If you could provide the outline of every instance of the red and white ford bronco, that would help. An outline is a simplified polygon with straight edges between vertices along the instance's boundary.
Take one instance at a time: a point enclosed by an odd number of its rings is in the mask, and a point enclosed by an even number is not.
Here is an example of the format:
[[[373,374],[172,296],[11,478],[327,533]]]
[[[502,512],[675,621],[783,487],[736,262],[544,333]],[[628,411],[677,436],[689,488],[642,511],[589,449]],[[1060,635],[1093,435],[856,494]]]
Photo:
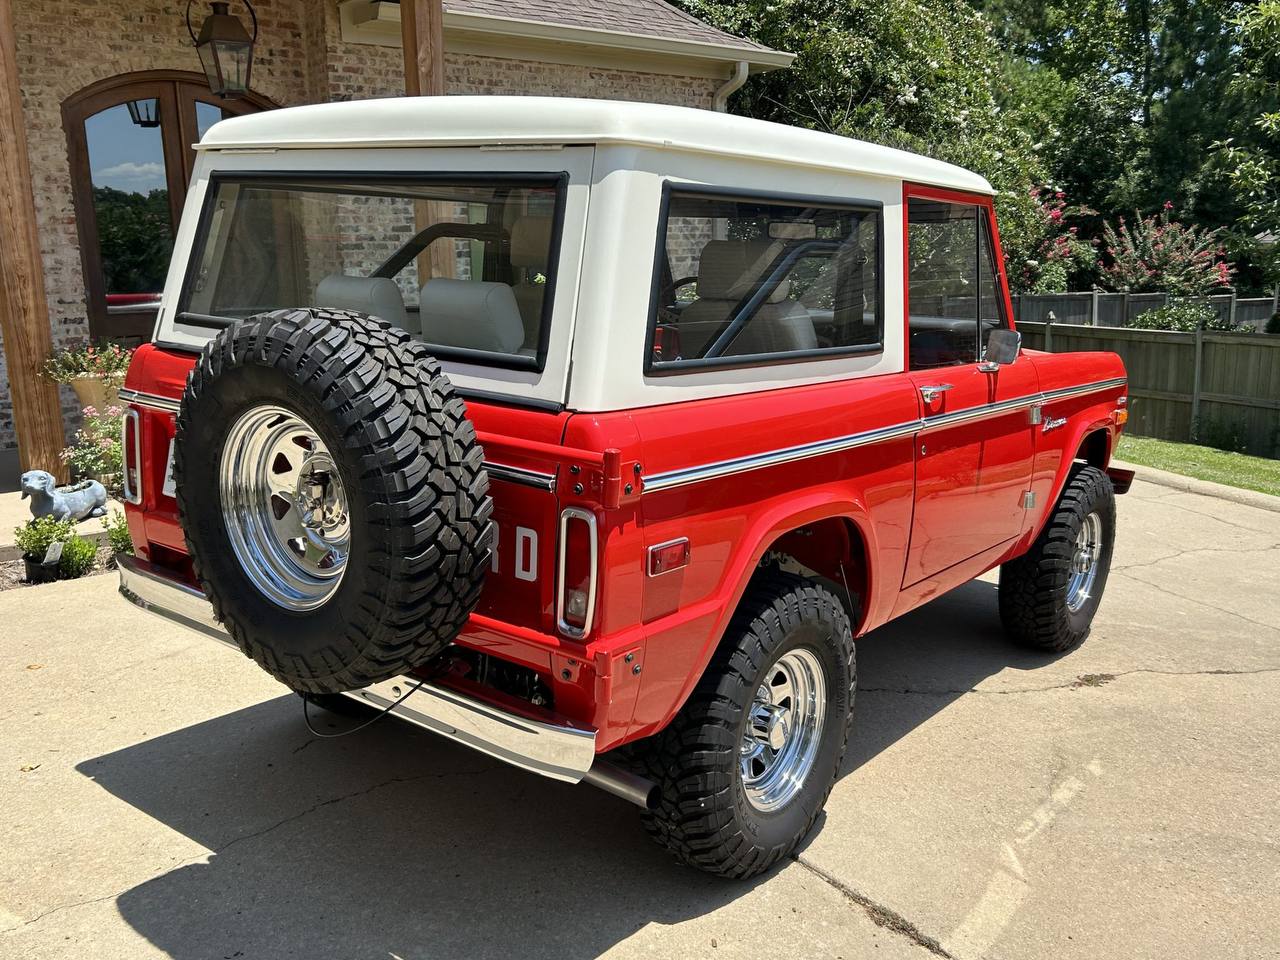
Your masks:
[[[1086,637],[1107,577],[1114,535],[1114,497],[1133,477],[1107,466],[1126,413],[1125,369],[1112,353],[1052,355],[1019,349],[988,182],[958,167],[853,140],[693,109],[595,101],[453,96],[300,107],[220,122],[203,138],[153,341],[138,350],[126,380],[126,513],[138,556],[121,564],[121,592],[132,602],[233,645],[309,702],[338,709],[359,700],[540,775],[601,786],[642,806],[650,833],[686,863],[727,876],[752,876],[794,849],[814,823],[836,778],[851,730],[856,637],[998,565],[1000,617],[1015,642],[1061,652]]]

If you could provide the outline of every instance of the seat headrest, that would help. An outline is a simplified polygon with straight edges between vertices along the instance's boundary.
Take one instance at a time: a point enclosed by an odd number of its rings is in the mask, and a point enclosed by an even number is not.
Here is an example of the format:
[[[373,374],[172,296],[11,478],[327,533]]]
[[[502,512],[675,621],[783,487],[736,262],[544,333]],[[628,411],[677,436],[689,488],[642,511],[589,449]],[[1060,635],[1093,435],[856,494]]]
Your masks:
[[[510,257],[513,266],[542,271],[546,270],[549,258],[552,229],[552,219],[548,216],[529,215],[517,219],[512,225],[510,233]]]
[[[351,310],[378,317],[400,328],[407,328],[407,316],[403,296],[394,280],[384,277],[364,277],[341,274],[332,274],[321,280],[316,289],[315,302],[317,306]]]
[[[767,240],[712,240],[705,244],[701,252],[698,271],[697,292],[700,299],[740,300],[749,293],[754,285],[763,278],[769,267],[782,251],[782,244]],[[784,280],[770,295],[769,302],[777,302],[786,298],[790,284]]]
[[[525,332],[518,306],[511,287],[503,283],[460,280],[445,278],[432,278],[421,288],[420,313],[423,338],[426,342],[471,349],[514,354],[518,352],[524,340]]]

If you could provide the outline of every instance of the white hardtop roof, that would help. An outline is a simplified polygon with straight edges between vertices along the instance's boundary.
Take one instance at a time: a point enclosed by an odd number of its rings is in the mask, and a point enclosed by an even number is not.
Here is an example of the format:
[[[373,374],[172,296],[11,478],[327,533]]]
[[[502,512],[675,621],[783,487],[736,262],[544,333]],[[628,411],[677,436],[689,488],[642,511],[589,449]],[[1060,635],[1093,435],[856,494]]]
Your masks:
[[[841,170],[988,194],[994,191],[984,178],[963,168],[912,153],[826,133],[700,109],[647,103],[583,99],[507,96],[446,96],[438,97],[401,97],[300,106],[230,118],[212,125],[197,148],[201,150],[317,149],[322,148],[554,145],[619,143]]]

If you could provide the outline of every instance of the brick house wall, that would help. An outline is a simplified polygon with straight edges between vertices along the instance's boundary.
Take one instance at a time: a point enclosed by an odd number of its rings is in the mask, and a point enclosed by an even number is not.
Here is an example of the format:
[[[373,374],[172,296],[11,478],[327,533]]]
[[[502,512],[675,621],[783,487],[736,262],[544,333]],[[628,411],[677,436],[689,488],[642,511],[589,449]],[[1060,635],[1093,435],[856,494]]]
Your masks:
[[[61,105],[66,98],[95,82],[129,72],[163,69],[200,71],[184,22],[185,1],[165,0],[14,0],[17,54],[54,349],[85,339],[89,334],[66,139],[62,126]],[[261,30],[253,64],[253,89],[281,106],[402,94],[403,66],[399,48],[343,42],[336,0],[255,0]],[[450,93],[577,96],[646,101],[710,108],[714,91],[724,80],[446,52],[445,85]],[[0,452],[16,446],[7,371],[0,347]],[[69,433],[79,418],[74,395],[64,387],[61,395]],[[206,7],[193,5],[193,23],[197,30]]]

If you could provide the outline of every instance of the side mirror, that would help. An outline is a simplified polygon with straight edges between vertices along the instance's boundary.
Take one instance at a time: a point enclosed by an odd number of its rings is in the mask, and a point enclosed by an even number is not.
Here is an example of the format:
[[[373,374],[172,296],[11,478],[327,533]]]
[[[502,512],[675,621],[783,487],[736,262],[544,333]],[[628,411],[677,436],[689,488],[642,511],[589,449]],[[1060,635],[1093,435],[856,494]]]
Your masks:
[[[993,372],[1001,365],[1011,364],[1017,359],[1021,346],[1021,334],[1014,330],[1003,328],[998,328],[991,331],[988,336],[981,366],[985,370]]]

